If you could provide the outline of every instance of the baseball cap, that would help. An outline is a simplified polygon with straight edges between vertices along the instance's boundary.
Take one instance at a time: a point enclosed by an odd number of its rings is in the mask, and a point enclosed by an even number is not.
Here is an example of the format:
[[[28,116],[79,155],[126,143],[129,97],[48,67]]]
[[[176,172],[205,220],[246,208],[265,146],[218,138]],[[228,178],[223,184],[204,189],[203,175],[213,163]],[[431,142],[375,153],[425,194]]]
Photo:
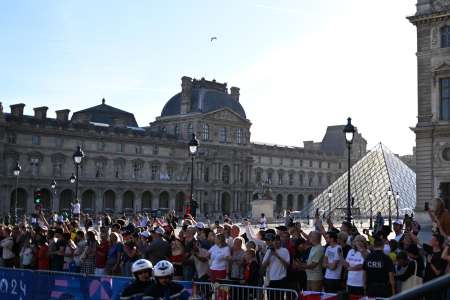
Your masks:
[[[401,219],[398,219],[394,220],[393,224],[403,225],[403,221]]]
[[[275,237],[276,235],[272,233],[267,233],[264,235],[264,239],[262,240],[269,241],[274,241],[275,239]]]

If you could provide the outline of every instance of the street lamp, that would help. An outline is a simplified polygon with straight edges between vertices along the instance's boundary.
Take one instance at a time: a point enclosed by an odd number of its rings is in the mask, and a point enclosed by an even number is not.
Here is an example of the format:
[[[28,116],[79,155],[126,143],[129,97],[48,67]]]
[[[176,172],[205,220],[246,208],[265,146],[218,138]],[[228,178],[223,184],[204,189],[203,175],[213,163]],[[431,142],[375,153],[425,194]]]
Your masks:
[[[71,177],[69,179],[71,184],[72,182],[72,184],[75,183],[76,179],[75,175],[72,173]]]
[[[369,229],[372,230],[373,228],[373,196],[372,192],[369,193],[370,207],[370,220]]]
[[[398,220],[400,219],[399,214],[399,204],[400,196],[398,191],[396,194],[396,219]]]
[[[331,200],[333,195],[331,190],[329,190],[328,193],[328,198],[329,204],[328,202],[329,206],[329,218],[331,215]]]
[[[350,116],[347,120],[348,122],[346,126],[344,127],[343,131],[345,135],[346,142],[348,151],[348,164],[347,162],[348,170],[347,182],[348,186],[347,191],[348,192],[347,199],[347,214],[346,218],[347,222],[351,223],[352,218],[351,211],[351,200],[350,179],[351,181],[350,174],[350,158],[351,146],[353,142],[354,136],[354,135],[356,131],[355,127],[351,124],[351,120]]]
[[[76,168],[75,183],[75,200],[78,200],[78,193],[79,173],[79,167],[84,157],[84,153],[81,148],[81,146],[77,146],[77,150],[74,152],[73,156],[73,160]],[[71,181],[72,182],[73,173],[70,179]]]
[[[56,189],[55,191],[56,187],[56,183],[55,179],[53,179],[50,184],[50,187],[54,194],[56,195]]]
[[[194,183],[194,158],[197,153],[199,144],[198,139],[197,141],[196,136],[193,132],[192,135],[192,139],[188,142],[189,152],[191,156],[191,178],[190,197],[190,201],[189,206],[191,210],[192,217],[194,217],[195,219],[196,211],[196,203],[194,203],[193,195]]]
[[[390,229],[392,225],[392,221],[391,204],[391,200],[390,200],[393,193],[390,187],[389,187],[387,192],[388,198],[389,215],[389,225]]]
[[[14,222],[17,222],[17,212],[18,194],[18,188],[19,176],[21,171],[21,167],[18,161],[17,162],[15,167],[13,170],[13,174],[16,178],[16,189],[14,205]]]

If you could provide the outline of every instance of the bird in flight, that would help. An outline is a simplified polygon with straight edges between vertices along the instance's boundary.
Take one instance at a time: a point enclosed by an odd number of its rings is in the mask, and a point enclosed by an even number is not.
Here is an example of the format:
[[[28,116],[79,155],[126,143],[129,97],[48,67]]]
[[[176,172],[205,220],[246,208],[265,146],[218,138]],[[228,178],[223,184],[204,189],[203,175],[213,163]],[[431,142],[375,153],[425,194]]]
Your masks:
[[[213,40],[217,40],[217,37],[211,37],[210,39],[211,43]]]

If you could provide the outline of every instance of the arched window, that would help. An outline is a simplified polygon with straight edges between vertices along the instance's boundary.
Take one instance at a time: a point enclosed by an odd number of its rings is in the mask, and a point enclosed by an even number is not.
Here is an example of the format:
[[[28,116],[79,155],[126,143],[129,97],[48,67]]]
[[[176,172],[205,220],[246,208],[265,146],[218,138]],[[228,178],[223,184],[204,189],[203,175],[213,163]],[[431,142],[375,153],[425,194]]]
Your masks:
[[[205,141],[209,141],[209,125],[205,123],[202,126],[202,140]]]
[[[242,130],[241,128],[237,128],[236,133],[236,140],[237,144],[241,144],[242,142]]]
[[[230,170],[229,166],[224,166],[222,169],[222,179],[223,183],[228,184],[230,183]]]
[[[450,47],[450,26],[444,26],[440,28],[441,42],[441,48],[446,48]]]

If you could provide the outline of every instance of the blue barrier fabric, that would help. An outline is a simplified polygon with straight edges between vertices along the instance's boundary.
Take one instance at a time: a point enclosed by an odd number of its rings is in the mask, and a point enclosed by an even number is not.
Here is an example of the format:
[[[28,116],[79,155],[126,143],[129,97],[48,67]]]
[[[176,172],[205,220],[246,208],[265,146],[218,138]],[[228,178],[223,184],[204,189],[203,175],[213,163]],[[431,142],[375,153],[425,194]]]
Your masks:
[[[96,276],[68,273],[54,273],[50,272],[15,269],[0,268],[0,299],[5,300],[14,300],[18,299],[23,300],[29,299],[36,300],[105,300],[115,300],[119,299],[121,292],[132,280],[131,278],[102,276]],[[192,291],[192,282],[181,282],[187,290]]]

